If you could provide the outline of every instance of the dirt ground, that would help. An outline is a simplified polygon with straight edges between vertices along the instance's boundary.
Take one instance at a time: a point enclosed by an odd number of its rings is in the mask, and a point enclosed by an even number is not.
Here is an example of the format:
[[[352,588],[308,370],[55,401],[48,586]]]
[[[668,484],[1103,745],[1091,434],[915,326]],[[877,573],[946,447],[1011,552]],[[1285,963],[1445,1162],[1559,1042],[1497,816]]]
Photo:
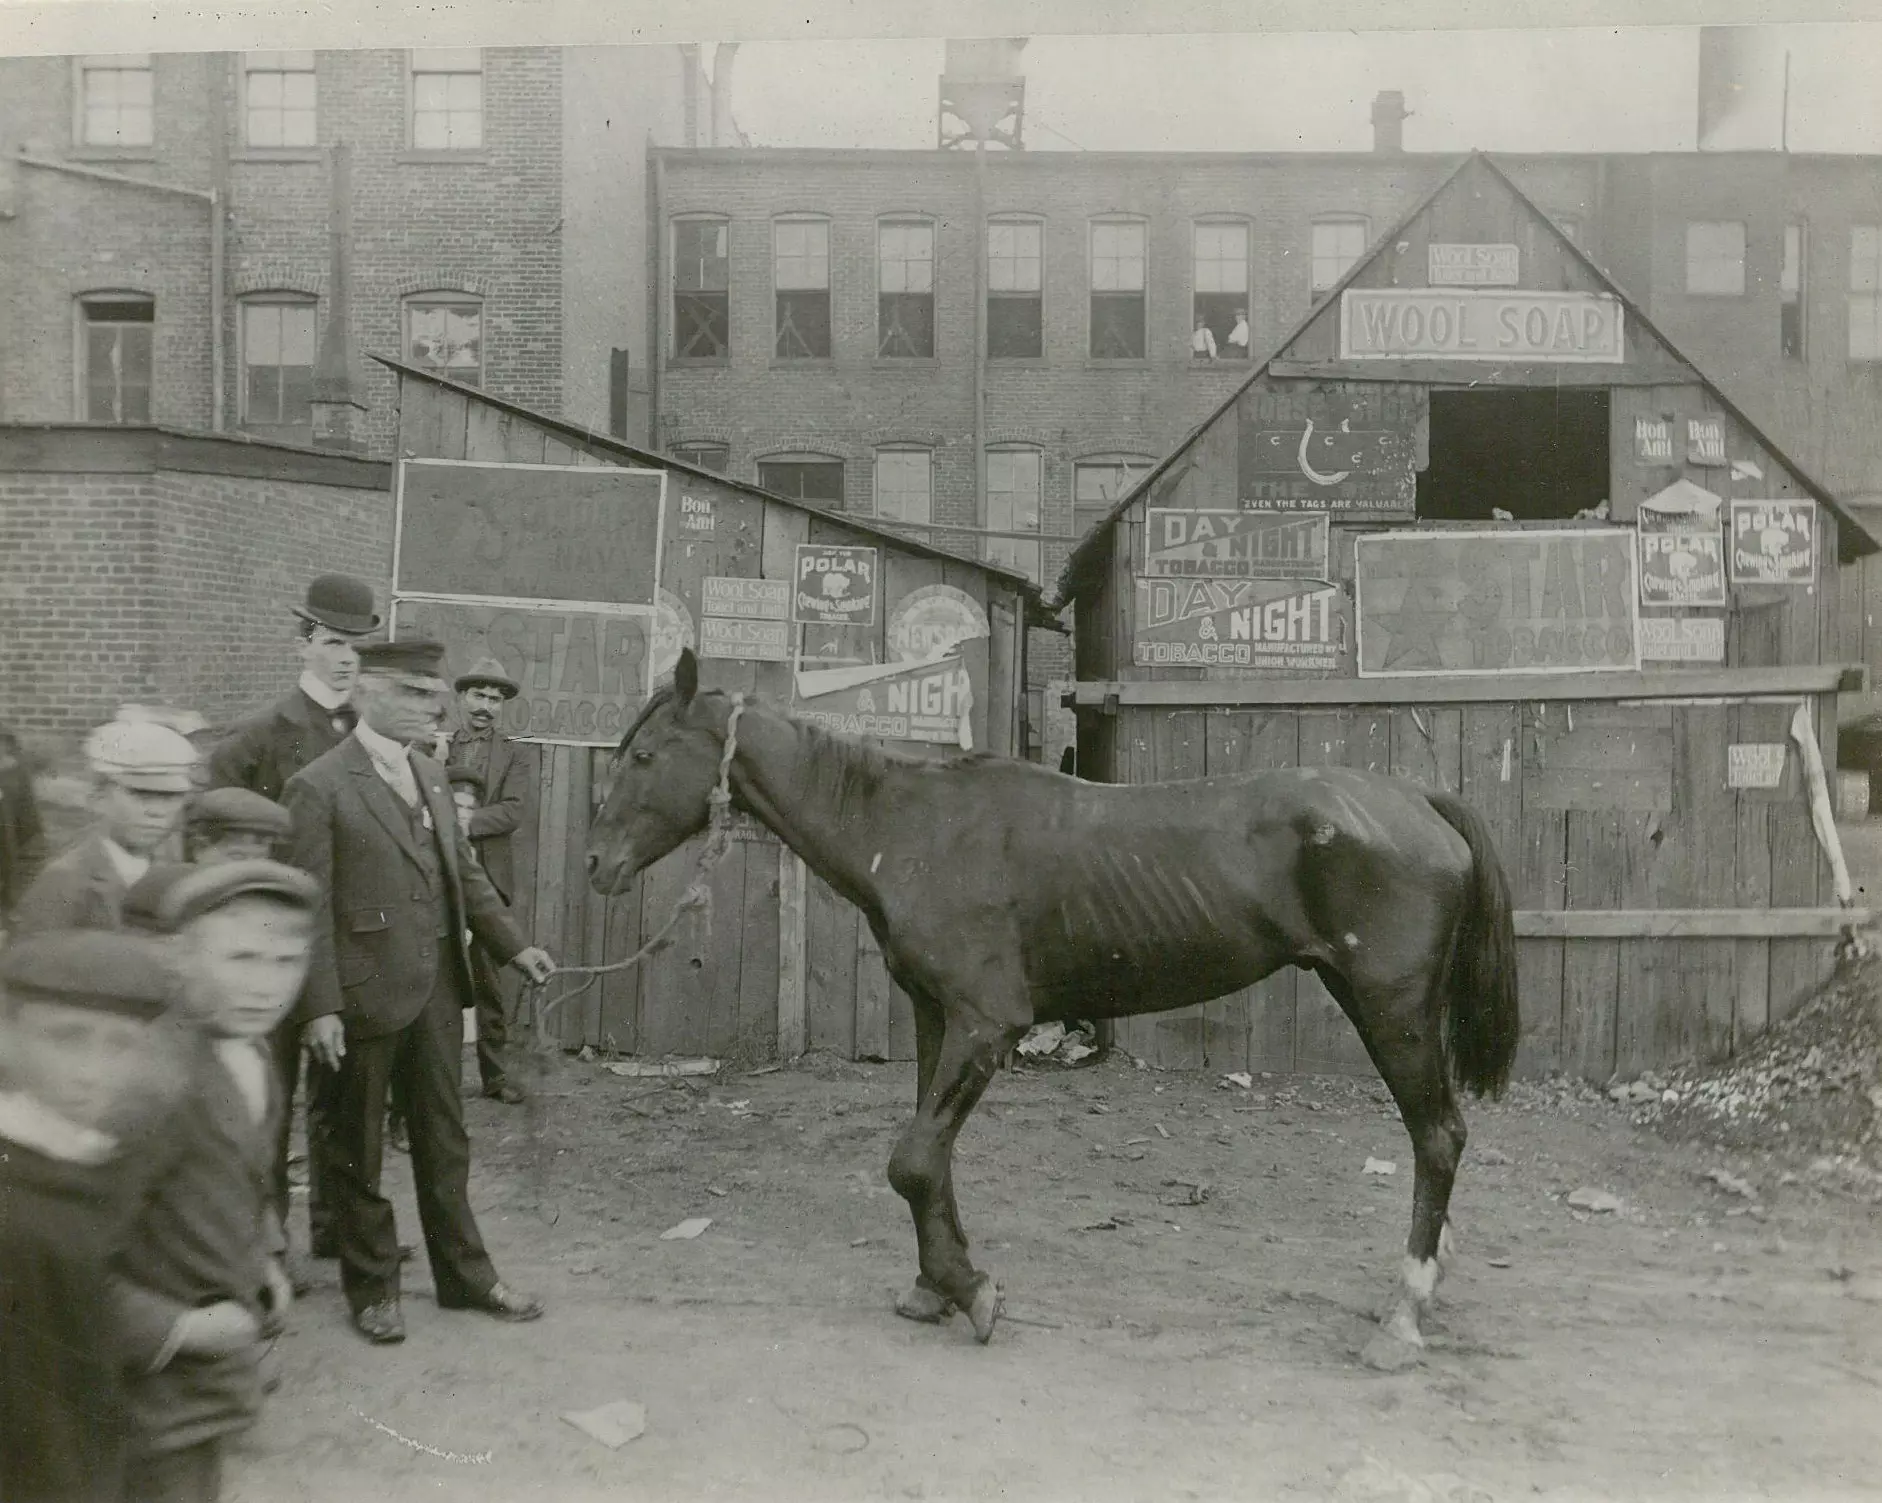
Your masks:
[[[1410,1148],[1376,1081],[1256,1077],[1251,1088],[1139,1069],[1114,1056],[1088,1069],[1025,1069],[1000,1076],[961,1138],[957,1184],[977,1260],[1004,1281],[1009,1316],[984,1350],[961,1317],[938,1329],[897,1320],[889,1303],[913,1276],[912,1231],[883,1166],[910,1105],[912,1068],[809,1059],[785,1070],[663,1085],[572,1060],[547,1066],[538,1112],[471,1101],[475,1204],[503,1277],[548,1298],[548,1317],[523,1328],[436,1309],[422,1260],[407,1280],[408,1343],[370,1349],[347,1328],[332,1263],[281,1342],[284,1384],[233,1462],[227,1498],[282,1499],[1218,1499],[1799,1498],[1871,1495],[1882,1483],[1882,1238],[1871,1203],[1829,1191],[1777,1160],[1660,1138],[1592,1092],[1518,1087],[1504,1103],[1469,1108],[1472,1136],[1454,1205],[1460,1245],[1422,1366],[1383,1376],[1356,1361],[1403,1248],[1411,1186]],[[645,1405],[646,1434],[610,1451],[559,1417],[621,1398]],[[1618,1196],[1618,1211],[1586,1212],[1566,1204],[1583,1187]],[[405,1159],[395,1167],[402,1231],[416,1234]],[[697,1240],[661,1241],[660,1232],[693,1215],[713,1218]],[[1703,1178],[1715,1168],[1749,1182],[1750,1199]]]

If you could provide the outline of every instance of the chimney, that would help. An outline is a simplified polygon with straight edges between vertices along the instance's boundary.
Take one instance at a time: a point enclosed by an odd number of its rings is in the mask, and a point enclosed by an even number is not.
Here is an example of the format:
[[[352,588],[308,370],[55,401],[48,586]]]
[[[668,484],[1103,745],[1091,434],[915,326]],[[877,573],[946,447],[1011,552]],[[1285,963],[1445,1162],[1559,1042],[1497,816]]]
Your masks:
[[[739,145],[732,107],[732,90],[736,57],[740,44],[736,42],[721,42],[716,46],[711,83],[711,146],[723,148]]]
[[[367,411],[358,394],[362,388],[355,372],[350,324],[350,148],[343,142],[331,147],[330,178],[330,260],[328,280],[328,319],[316,360],[312,385],[312,445],[347,452],[364,452],[360,415]]]
[[[1401,154],[1403,150],[1403,121],[1412,113],[1406,109],[1402,91],[1388,90],[1377,93],[1371,109],[1371,120],[1374,135],[1373,152],[1380,154]]]

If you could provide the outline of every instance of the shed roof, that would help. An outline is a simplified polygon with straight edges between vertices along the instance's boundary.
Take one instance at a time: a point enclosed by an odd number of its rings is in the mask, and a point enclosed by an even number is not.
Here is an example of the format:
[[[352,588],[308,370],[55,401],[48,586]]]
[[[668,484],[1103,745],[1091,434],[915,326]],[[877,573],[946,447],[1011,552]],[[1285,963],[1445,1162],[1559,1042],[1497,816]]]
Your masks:
[[[874,519],[777,494],[755,484],[705,468],[683,458],[636,445],[544,413],[386,356],[374,355],[370,358],[400,375],[458,393],[471,400],[527,420],[577,445],[640,465],[676,471],[779,505],[832,521],[910,553],[939,560],[969,565],[1012,585],[1025,597],[1037,603],[1043,590],[1024,574],[928,543],[877,523]]]
[[[1636,302],[1535,204],[1487,154],[1476,150],[1460,160],[1454,170],[1368,249],[1244,380],[1124,495],[1073,549],[1057,581],[1051,608],[1060,609],[1075,600],[1091,579],[1104,534],[1263,377],[1314,322],[1399,239],[1465,172],[1476,166],[1486,171],[1528,211],[1563,250],[1621,303],[1632,326],[1643,330],[1683,363],[1741,427],[1790,469],[1813,498],[1830,509],[1839,520],[1839,551],[1846,558],[1873,553],[1881,547],[1846,506],[1785,453],[1717,384],[1654,325]]]

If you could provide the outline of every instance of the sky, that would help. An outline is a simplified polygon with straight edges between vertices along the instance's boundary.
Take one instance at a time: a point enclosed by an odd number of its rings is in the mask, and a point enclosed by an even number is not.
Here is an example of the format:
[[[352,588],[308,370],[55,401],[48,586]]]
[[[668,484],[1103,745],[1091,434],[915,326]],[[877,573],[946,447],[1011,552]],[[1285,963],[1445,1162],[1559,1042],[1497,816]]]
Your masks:
[[[1596,151],[1692,150],[1696,132],[1697,28],[1643,26],[1509,31],[1300,32],[1227,35],[1047,36],[1030,39],[1024,51],[1028,150],[1365,150],[1371,146],[1370,103],[1379,89],[1400,88],[1413,115],[1404,123],[1407,150]],[[931,40],[745,42],[737,59],[733,111],[753,145],[932,148],[944,43]],[[1767,86],[1751,89],[1739,131],[1744,146],[1777,146],[1782,56],[1791,52],[1789,143],[1791,151],[1882,151],[1882,23],[1757,27]]]

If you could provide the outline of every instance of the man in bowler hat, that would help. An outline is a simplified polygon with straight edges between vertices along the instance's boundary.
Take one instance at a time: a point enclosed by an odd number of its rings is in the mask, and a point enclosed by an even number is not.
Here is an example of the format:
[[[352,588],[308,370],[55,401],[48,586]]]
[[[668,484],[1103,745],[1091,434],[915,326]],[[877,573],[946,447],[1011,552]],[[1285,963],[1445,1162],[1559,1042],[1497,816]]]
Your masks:
[[[527,769],[515,743],[496,728],[502,709],[520,690],[495,657],[484,657],[455,680],[459,724],[449,737],[446,767],[474,773],[481,783],[476,806],[469,815],[468,832],[477,856],[491,882],[507,904],[513,902],[515,877],[510,839],[524,815]],[[502,1052],[507,1039],[506,998],[502,979],[479,950],[473,956],[476,970],[478,1058],[484,1096],[512,1105],[523,1102],[523,1091],[506,1077]]]
[[[335,573],[318,576],[307,587],[303,605],[292,607],[303,670],[295,687],[273,703],[235,725],[208,756],[210,787],[239,787],[279,802],[288,779],[348,737],[356,720],[350,700],[359,669],[358,643],[383,625],[369,583],[356,577]],[[311,1253],[319,1259],[338,1256],[329,1227],[324,1120],[329,1084],[316,1064],[307,1071],[308,1209]],[[276,1209],[285,1229],[288,1218],[288,1162],[294,1099],[301,1077],[300,1021],[292,1013],[271,1039],[271,1055],[278,1074],[282,1108],[278,1123],[275,1168]]]
[[[469,1148],[459,1092],[464,1008],[472,1002],[468,932],[500,962],[513,963],[539,983],[554,972],[546,952],[528,945],[475,857],[437,761],[413,750],[436,732],[448,696],[441,644],[421,639],[363,646],[355,733],[289,780],[284,798],[294,823],[293,860],[321,884],[313,962],[301,1005],[309,1051],[338,1074],[329,1144],[343,1288],[357,1329],[374,1344],[404,1340],[395,1213],[381,1186],[387,1099],[395,1081],[406,1112],[419,1212],[439,1305],[513,1321],[537,1318],[543,1306],[498,1280],[468,1201]]]

